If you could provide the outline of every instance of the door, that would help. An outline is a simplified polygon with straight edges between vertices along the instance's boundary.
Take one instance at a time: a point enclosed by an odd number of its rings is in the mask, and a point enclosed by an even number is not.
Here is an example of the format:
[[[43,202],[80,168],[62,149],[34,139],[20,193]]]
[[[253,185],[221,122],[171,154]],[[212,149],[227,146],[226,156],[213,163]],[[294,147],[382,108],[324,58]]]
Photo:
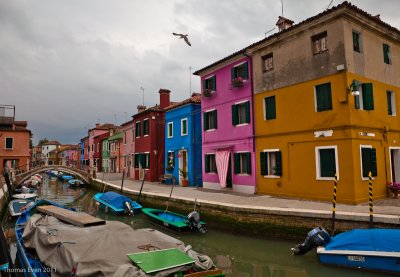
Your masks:
[[[230,155],[229,158],[228,168],[227,172],[226,185],[227,188],[232,188],[232,167],[231,156],[233,155]]]
[[[391,178],[392,182],[400,182],[400,149],[397,149],[394,148],[390,149],[391,170]]]
[[[184,171],[187,172],[187,176],[188,175],[187,158],[187,150],[180,150],[179,155],[180,153],[179,163],[179,167],[180,171]],[[181,172],[180,173],[181,175]],[[181,176],[182,178],[182,175]]]

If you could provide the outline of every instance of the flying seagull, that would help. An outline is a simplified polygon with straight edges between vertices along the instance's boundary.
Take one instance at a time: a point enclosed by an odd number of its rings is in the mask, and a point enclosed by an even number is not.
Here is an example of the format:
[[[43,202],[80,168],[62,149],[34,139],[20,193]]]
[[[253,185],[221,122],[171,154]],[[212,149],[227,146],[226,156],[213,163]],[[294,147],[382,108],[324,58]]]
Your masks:
[[[179,38],[181,39],[183,38],[188,45],[191,46],[191,44],[188,39],[188,35],[187,34],[183,35],[184,34],[173,33],[173,35],[181,37]]]

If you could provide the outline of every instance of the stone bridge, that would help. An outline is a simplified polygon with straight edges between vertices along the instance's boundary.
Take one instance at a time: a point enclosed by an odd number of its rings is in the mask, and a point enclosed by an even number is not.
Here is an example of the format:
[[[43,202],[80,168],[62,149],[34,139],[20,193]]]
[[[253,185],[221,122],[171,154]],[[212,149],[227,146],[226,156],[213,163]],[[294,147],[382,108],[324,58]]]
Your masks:
[[[35,174],[40,173],[41,173],[47,170],[51,170],[62,171],[62,172],[71,174],[76,176],[83,180],[84,182],[88,183],[92,180],[91,179],[90,173],[81,170],[73,167],[58,165],[46,165],[38,167],[32,168],[28,171],[18,174],[15,175],[14,186],[18,186],[25,181]]]

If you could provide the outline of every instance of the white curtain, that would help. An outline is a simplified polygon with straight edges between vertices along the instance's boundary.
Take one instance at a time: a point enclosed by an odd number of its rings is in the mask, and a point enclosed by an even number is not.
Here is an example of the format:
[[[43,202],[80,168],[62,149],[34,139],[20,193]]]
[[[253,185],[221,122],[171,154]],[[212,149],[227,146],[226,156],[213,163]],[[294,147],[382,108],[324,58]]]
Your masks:
[[[216,164],[219,178],[220,182],[221,188],[225,188],[226,186],[227,173],[228,171],[229,161],[230,151],[222,150],[217,150],[216,155]]]

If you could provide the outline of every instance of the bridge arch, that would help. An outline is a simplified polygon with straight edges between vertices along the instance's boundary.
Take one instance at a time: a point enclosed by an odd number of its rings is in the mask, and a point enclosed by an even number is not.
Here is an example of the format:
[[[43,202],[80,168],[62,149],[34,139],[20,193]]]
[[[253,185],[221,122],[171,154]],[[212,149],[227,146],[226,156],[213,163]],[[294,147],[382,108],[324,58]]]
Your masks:
[[[41,173],[46,171],[47,170],[54,170],[61,171],[67,173],[72,174],[78,177],[84,181],[84,182],[89,183],[91,179],[89,173],[75,168],[66,166],[58,165],[45,165],[47,166],[42,166],[37,168],[33,168],[26,172],[16,175],[15,186],[18,186],[27,180],[32,176],[35,174]]]

